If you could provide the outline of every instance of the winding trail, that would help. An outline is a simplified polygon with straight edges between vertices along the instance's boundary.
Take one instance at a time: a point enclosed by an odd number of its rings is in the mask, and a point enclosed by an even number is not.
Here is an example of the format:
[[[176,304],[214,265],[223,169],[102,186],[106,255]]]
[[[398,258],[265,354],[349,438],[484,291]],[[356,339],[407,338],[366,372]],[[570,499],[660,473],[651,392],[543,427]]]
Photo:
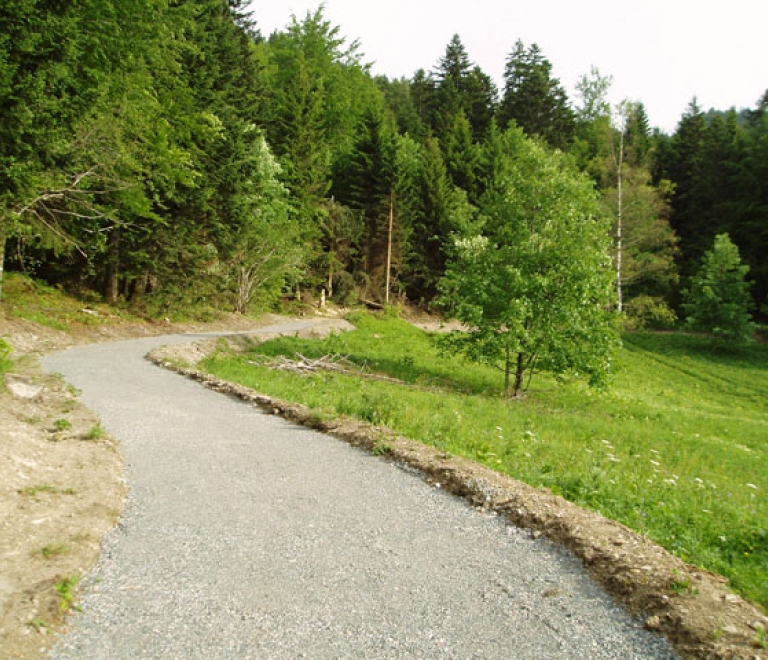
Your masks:
[[[662,659],[675,657],[667,643],[644,630],[587,577],[579,562],[567,552],[431,487],[417,475],[322,434],[299,427],[150,364],[142,357],[154,347],[201,337],[175,335],[74,348],[45,358],[42,365],[82,390],[81,401],[101,416],[103,426],[120,441],[127,461],[130,494],[121,524],[107,539],[101,559],[85,586],[81,613],[70,618],[70,631],[59,639],[50,658],[99,660],[352,659],[402,658],[443,659]],[[294,332],[310,321],[263,328],[260,332]]]

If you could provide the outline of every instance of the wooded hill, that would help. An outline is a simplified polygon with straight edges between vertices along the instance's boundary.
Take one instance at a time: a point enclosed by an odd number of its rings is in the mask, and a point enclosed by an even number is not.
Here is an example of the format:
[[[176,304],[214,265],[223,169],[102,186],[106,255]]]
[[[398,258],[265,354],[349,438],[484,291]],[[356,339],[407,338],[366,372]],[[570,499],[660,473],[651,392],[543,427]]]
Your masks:
[[[471,59],[457,34],[447,45],[443,58],[405,80],[373,76],[359,45],[344,38],[319,10],[266,37],[240,0],[83,0],[76,5],[48,0],[17,0],[0,7],[0,244],[5,266],[72,289],[98,290],[106,300],[169,310],[200,303],[244,311],[300,289],[348,303],[358,297],[429,302],[437,295],[456,238],[480,233],[494,218],[500,196],[512,194],[503,176],[520,140],[508,138],[509,131],[543,143],[564,172],[589,179],[610,227],[618,304],[635,323],[672,324],[682,308],[680,293],[718,234],[728,233],[749,266],[755,310],[767,302],[768,279],[768,93],[751,109],[704,112],[693,100],[672,136],[651,130],[642,102],[628,101],[614,109],[605,101],[610,82],[594,69],[584,75],[572,100],[552,72],[552,64],[535,44],[511,43],[502,90]]]

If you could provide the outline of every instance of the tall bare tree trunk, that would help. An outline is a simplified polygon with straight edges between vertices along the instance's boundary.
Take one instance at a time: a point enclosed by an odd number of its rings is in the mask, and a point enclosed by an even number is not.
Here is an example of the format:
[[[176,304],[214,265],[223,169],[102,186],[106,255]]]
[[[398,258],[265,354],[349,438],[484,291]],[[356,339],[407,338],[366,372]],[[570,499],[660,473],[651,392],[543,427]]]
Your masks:
[[[623,290],[622,286],[623,252],[623,174],[624,152],[624,130],[622,129],[620,135],[620,142],[618,158],[617,177],[617,221],[616,244],[617,294],[617,308],[620,314],[623,310]]]
[[[385,303],[389,304],[390,295],[391,273],[392,249],[393,234],[394,214],[394,192],[391,192],[388,234],[386,270],[385,295]]]
[[[7,237],[7,233],[0,219],[0,301],[2,301],[3,295],[4,273],[4,265]]]
[[[107,270],[107,277],[105,291],[105,297],[107,304],[114,305],[118,302],[119,288],[120,244],[121,236],[120,227],[115,226],[109,235]]]

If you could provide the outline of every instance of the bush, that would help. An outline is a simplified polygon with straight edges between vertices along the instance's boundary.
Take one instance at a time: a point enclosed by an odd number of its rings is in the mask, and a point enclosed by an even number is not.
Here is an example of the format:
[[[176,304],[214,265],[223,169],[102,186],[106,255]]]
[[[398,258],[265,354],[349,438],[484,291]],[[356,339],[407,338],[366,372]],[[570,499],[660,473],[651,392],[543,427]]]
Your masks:
[[[627,302],[625,308],[624,329],[630,331],[640,330],[648,328],[655,329],[671,329],[677,320],[675,312],[669,307],[664,299],[656,296],[640,295]]]

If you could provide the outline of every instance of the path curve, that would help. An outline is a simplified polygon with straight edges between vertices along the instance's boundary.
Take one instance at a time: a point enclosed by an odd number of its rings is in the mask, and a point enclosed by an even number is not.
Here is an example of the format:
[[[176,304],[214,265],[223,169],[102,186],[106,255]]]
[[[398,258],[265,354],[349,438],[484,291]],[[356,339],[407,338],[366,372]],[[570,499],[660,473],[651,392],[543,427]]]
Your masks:
[[[43,366],[82,390],[81,401],[100,415],[104,427],[120,441],[127,461],[130,494],[120,526],[107,538],[101,558],[85,587],[81,609],[51,652],[50,659],[133,660],[140,658],[183,660],[420,658],[427,659],[662,659],[675,657],[666,641],[644,630],[589,579],[579,562],[565,550],[429,486],[419,476],[320,433],[299,427],[150,364],[142,356],[159,345],[191,341],[191,336],[175,335],[75,348],[43,358]],[[295,332],[312,321],[261,328],[259,332]]]

